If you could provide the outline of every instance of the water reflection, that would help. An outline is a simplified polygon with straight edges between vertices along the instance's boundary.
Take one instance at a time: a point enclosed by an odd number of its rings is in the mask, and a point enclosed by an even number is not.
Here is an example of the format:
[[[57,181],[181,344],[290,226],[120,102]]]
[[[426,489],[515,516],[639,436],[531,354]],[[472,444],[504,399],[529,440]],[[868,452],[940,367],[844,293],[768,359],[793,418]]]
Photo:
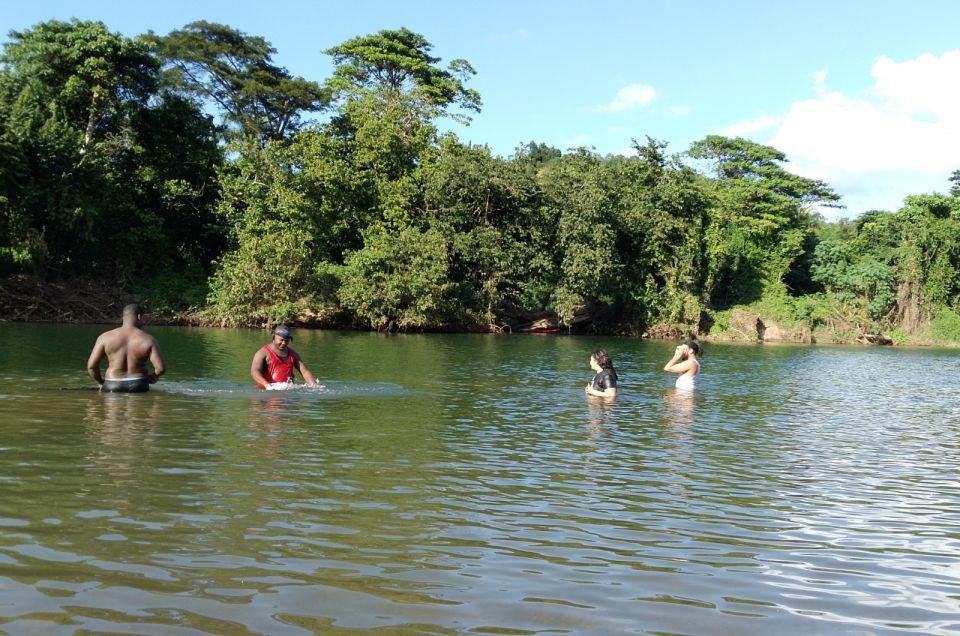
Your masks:
[[[664,392],[662,399],[665,406],[666,419],[666,423],[672,425],[680,427],[686,427],[692,424],[694,420],[697,391],[673,388]]]
[[[285,443],[285,408],[287,400],[284,396],[265,392],[264,397],[250,401],[250,415],[247,426],[248,433],[246,437],[249,441],[247,446],[258,456],[261,461],[272,461],[278,458]]]
[[[593,429],[602,429],[612,418],[616,404],[615,398],[605,398],[601,397],[587,396],[586,401],[588,409],[588,428]]]
[[[610,434],[615,413],[616,399],[590,396],[586,398],[587,409],[586,414],[586,432],[583,455],[584,468],[590,470],[592,462],[597,461],[600,454],[605,451],[604,445],[604,438]]]
[[[113,502],[125,508],[129,507],[132,499],[138,492],[138,484],[144,476],[143,468],[147,452],[155,441],[155,430],[160,411],[160,403],[154,396],[121,394],[97,394],[87,401],[83,423],[89,440],[85,457],[91,470],[96,473],[101,486],[110,485],[124,488],[116,492]]]
[[[130,447],[134,440],[149,440],[149,433],[155,430],[157,420],[160,414],[160,402],[148,395],[137,395],[102,393],[87,400],[84,419],[85,429],[92,439],[101,447]]]

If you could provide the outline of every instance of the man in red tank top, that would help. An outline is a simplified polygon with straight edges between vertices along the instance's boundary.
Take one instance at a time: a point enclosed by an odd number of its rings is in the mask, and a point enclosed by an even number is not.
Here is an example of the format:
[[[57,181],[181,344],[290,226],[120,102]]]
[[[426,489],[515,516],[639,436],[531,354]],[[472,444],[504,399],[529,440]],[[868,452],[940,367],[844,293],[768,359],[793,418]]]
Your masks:
[[[269,384],[294,382],[294,369],[298,370],[307,384],[313,386],[319,386],[314,376],[297,353],[289,347],[289,343],[292,339],[292,334],[287,326],[279,326],[274,331],[272,341],[257,351],[253,358],[251,366],[251,375],[259,388],[267,388]]]

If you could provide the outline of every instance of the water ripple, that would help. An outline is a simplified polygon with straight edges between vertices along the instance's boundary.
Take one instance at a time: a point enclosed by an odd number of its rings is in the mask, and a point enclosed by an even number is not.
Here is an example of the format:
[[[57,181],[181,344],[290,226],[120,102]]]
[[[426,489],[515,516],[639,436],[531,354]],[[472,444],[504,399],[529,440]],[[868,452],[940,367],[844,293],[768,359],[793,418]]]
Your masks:
[[[699,633],[950,634],[960,632],[960,409],[956,408],[957,373],[929,384],[928,368],[956,368],[960,353],[838,348],[710,346],[699,391],[679,394],[660,370],[671,344],[606,340],[622,374],[621,394],[615,403],[588,403],[582,393],[592,341],[577,338],[385,337],[369,334],[304,334],[297,344],[314,369],[332,377],[328,394],[296,391],[267,395],[248,387],[245,373],[258,333],[174,329],[163,334],[167,355],[185,351],[207,364],[142,396],[106,396],[84,391],[44,392],[42,379],[7,391],[0,403],[0,422],[7,422],[0,462],[0,630],[13,633],[307,634],[372,630],[394,633]],[[68,384],[69,372],[57,367],[48,373],[55,383]]]

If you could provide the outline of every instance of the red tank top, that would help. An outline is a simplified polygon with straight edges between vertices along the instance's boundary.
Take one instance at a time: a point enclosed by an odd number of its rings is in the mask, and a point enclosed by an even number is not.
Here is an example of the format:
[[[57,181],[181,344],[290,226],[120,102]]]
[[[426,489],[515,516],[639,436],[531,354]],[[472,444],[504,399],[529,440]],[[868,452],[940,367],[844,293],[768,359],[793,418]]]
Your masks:
[[[292,349],[288,349],[288,354],[285,359],[281,359],[270,347],[268,344],[263,347],[267,352],[269,357],[267,361],[267,368],[265,376],[269,383],[290,382],[294,381],[294,370],[297,360],[296,354]]]

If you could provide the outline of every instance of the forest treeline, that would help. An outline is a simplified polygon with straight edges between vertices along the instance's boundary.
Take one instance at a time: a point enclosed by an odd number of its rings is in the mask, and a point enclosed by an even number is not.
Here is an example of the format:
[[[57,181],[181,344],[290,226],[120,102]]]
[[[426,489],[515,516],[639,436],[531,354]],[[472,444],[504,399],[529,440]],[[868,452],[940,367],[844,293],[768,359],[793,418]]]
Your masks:
[[[950,194],[917,194],[896,211],[863,211],[852,221],[826,222],[817,210],[840,202],[828,184],[791,174],[783,152],[747,140],[709,135],[677,155],[668,153],[666,141],[634,138],[635,156],[600,156],[587,149],[557,149],[531,140],[506,159],[439,129],[444,117],[466,122],[481,111],[481,95],[466,86],[475,71],[465,59],[442,63],[423,36],[403,28],[356,37],[326,51],[334,71],[322,82],[295,76],[274,62],[275,51],[268,41],[220,24],[194,22],[166,35],[121,36],[97,21],[50,21],[10,34],[0,57],[0,277],[71,286],[76,281],[101,281],[144,299],[153,313],[200,324],[259,325],[281,322],[386,330],[518,330],[539,328],[659,336],[687,333],[841,343],[882,333],[899,342],[960,342],[960,173],[953,173]]]

